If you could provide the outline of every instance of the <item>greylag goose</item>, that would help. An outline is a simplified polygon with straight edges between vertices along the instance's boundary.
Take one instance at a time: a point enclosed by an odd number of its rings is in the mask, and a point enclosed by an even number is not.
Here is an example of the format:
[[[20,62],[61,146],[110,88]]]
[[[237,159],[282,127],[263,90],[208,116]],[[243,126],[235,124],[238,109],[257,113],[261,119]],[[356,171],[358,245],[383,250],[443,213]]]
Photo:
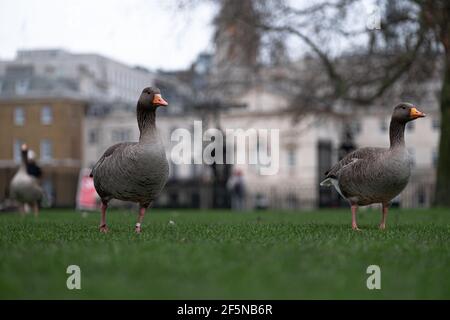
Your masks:
[[[101,215],[100,232],[107,232],[106,213],[108,202],[112,199],[135,202],[140,205],[138,220],[135,227],[137,233],[141,233],[141,225],[147,208],[157,197],[165,185],[169,172],[169,168],[164,147],[161,142],[155,123],[155,111],[160,106],[165,106],[169,104],[162,98],[159,88],[144,88],[137,103],[137,119],[140,135],[138,142],[125,142],[116,144],[108,148],[92,169],[91,176],[94,180],[94,186],[101,199]]]
[[[352,215],[352,229],[358,230],[356,215],[358,206],[363,206],[375,203],[382,203],[382,217],[379,229],[385,229],[389,203],[394,198],[406,187],[410,176],[411,166],[411,158],[405,146],[404,132],[406,123],[426,115],[410,103],[400,103],[393,109],[389,130],[390,148],[378,148],[368,147],[355,150],[346,156],[325,173],[326,177],[319,185],[324,186],[334,186],[340,195],[350,202]]]
[[[35,216],[38,216],[39,212],[39,206],[38,202],[42,199],[43,195],[43,191],[39,184],[38,180],[27,172],[28,156],[28,149],[25,143],[21,148],[21,163],[18,171],[15,175],[11,181],[10,186],[10,194],[12,198],[21,203],[21,210],[23,213],[23,205],[27,204],[32,205]]]

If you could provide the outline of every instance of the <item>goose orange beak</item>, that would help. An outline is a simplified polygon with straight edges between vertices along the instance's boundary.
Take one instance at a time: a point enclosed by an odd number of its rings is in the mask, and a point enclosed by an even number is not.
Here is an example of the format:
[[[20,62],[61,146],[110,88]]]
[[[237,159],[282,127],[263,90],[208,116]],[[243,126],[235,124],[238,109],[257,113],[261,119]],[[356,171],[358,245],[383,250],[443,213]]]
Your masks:
[[[417,108],[413,107],[410,111],[410,115],[411,119],[416,119],[421,117],[425,117],[426,115],[426,114],[418,110]]]
[[[163,106],[167,106],[168,104],[168,102],[163,99],[161,95],[162,94],[156,94],[155,93],[154,98],[152,102],[154,105]]]

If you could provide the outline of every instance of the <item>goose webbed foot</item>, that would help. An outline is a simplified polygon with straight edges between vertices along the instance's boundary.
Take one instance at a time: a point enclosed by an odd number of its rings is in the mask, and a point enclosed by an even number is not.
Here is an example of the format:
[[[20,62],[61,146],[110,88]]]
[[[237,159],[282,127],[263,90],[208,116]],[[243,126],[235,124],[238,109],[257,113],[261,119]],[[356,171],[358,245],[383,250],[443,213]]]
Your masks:
[[[136,233],[139,234],[141,233],[141,224],[140,223],[136,223],[135,230]]]
[[[139,210],[138,221],[136,224],[135,228],[135,232],[138,234],[141,233],[141,224],[142,224],[146,209],[149,206],[147,205],[141,205]]]
[[[102,233],[106,233],[108,232],[108,228],[106,224],[103,224],[99,226],[99,231]]]
[[[384,223],[381,223],[379,227],[380,230],[385,230],[386,226]]]

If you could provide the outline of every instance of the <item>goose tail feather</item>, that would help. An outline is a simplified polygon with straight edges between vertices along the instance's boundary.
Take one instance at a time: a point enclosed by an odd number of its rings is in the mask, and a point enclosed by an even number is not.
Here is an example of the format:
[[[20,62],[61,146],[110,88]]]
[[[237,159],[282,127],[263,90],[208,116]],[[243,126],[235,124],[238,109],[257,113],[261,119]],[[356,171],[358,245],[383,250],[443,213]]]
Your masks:
[[[333,185],[332,180],[331,182],[331,178],[328,178],[324,179],[321,183],[320,181],[320,186],[324,187],[328,187]]]

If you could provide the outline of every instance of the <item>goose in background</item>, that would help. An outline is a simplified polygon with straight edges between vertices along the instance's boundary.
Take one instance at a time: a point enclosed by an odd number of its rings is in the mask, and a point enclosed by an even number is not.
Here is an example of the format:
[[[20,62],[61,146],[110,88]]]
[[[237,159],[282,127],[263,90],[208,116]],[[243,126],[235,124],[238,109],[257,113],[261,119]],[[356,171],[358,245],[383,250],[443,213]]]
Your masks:
[[[167,106],[168,104],[162,97],[159,89],[150,87],[143,90],[137,104],[137,119],[140,135],[138,142],[125,142],[116,144],[108,148],[92,169],[91,176],[94,180],[94,186],[102,201],[100,229],[101,232],[107,232],[106,213],[108,202],[113,199],[136,202],[140,205],[138,220],[135,227],[136,233],[140,233],[145,211],[158,196],[165,185],[169,174],[169,167],[164,148],[155,125],[156,109],[160,106]]]
[[[426,116],[411,103],[400,103],[393,109],[389,130],[390,148],[379,148],[369,147],[357,149],[346,156],[325,173],[326,177],[319,185],[324,186],[333,186],[341,196],[348,200],[351,206],[352,218],[352,229],[358,230],[356,215],[358,206],[363,206],[375,203],[382,203],[382,217],[379,229],[385,229],[389,205],[391,200],[397,196],[406,186],[410,176],[412,160],[405,146],[404,132],[407,122]]]
[[[21,148],[21,163],[19,169],[11,181],[10,186],[10,192],[11,198],[16,200],[21,204],[20,211],[24,213],[24,205],[26,204],[30,205],[33,209],[34,215],[38,217],[39,211],[39,202],[43,197],[43,190],[40,186],[38,180],[35,176],[31,175],[27,172],[28,158],[28,148],[25,143]]]

